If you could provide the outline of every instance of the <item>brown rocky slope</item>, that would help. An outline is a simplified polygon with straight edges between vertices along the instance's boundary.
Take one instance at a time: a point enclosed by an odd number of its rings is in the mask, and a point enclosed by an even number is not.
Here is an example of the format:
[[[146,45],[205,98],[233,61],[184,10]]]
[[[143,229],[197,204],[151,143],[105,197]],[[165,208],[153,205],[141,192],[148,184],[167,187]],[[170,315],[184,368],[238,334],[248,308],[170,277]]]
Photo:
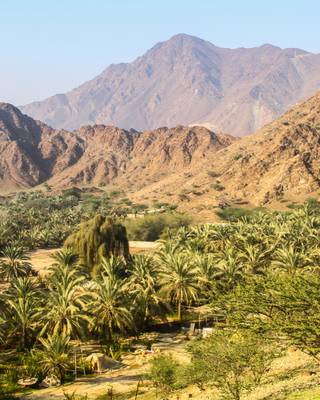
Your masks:
[[[228,135],[217,134],[203,127],[187,127],[179,126],[170,129],[165,127],[153,131],[139,132],[132,130],[128,131],[111,126],[98,125],[81,127],[78,131],[71,132],[55,130],[42,123],[22,114],[18,109],[8,104],[0,103],[0,182],[2,191],[7,191],[11,189],[32,187],[47,181],[51,185],[58,188],[67,187],[73,185],[106,185],[122,181],[124,187],[140,188],[146,185],[146,180],[155,181],[178,170],[198,165],[211,154],[227,146],[236,139]]]
[[[235,202],[248,201],[253,205],[265,204],[290,196],[306,197],[320,189],[320,93],[287,112],[282,117],[266,126],[255,134],[239,139],[223,134],[217,134],[202,126],[163,128],[145,132],[129,131],[104,125],[86,126],[75,132],[56,131],[23,115],[11,105],[0,104],[0,186],[32,187],[48,179],[49,184],[57,188],[102,184],[124,190],[128,196],[137,201],[146,202],[161,200],[179,204],[183,208],[193,209],[213,207],[222,202]]]
[[[202,162],[200,168],[190,170],[188,179],[185,178],[185,171],[179,172],[167,179],[154,183],[152,187],[147,187],[135,193],[133,197],[138,201],[146,197],[154,198],[161,195],[164,200],[178,201],[183,198],[191,207],[204,206],[208,207],[216,205],[220,202],[234,202],[246,200],[255,205],[265,204],[286,198],[306,198],[320,190],[320,93],[302,104],[295,107],[286,113],[279,119],[268,125],[256,133],[234,142],[229,146],[211,155]],[[193,187],[199,187],[202,194],[194,194]],[[175,197],[162,195],[165,193],[175,193]],[[176,196],[178,187],[180,195]]]
[[[60,172],[65,168],[73,164],[83,153],[83,147],[82,140],[74,134],[66,131],[57,131],[42,123],[22,114],[16,107],[6,103],[0,103],[0,190],[4,192],[23,187],[31,187],[39,184],[45,181],[53,175]]]

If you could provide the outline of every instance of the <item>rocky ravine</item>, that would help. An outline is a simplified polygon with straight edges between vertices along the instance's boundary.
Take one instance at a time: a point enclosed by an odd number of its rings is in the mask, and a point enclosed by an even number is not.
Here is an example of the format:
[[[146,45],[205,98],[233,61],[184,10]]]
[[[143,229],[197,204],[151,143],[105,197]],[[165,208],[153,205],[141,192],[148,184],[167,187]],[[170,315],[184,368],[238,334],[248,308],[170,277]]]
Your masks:
[[[35,118],[41,120],[56,128],[77,129],[82,125],[101,124],[113,125],[128,129],[148,130],[163,126],[203,124],[213,130],[227,132],[239,137],[251,133],[278,117],[296,103],[316,93],[320,88],[320,55],[311,53],[298,49],[282,49],[276,46],[268,45],[248,49],[244,48],[232,49],[221,48],[201,39],[180,33],[165,42],[159,43],[133,62],[111,65],[95,78],[67,93],[56,95],[45,100],[21,107],[22,111]]]

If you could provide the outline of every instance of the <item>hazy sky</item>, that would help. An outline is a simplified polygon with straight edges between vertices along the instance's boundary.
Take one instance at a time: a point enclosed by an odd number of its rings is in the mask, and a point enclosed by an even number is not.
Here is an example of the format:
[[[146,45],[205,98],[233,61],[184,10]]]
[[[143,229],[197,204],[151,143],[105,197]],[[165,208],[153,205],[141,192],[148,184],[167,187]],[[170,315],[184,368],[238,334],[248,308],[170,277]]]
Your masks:
[[[314,0],[66,0],[0,0],[0,100],[19,105],[35,100],[39,100],[54,94],[64,92],[95,76],[111,63],[131,61],[143,53],[157,42],[165,40],[177,33],[186,33],[200,37],[222,47],[252,47],[266,43],[270,43],[282,47],[296,47],[320,54],[320,0]]]

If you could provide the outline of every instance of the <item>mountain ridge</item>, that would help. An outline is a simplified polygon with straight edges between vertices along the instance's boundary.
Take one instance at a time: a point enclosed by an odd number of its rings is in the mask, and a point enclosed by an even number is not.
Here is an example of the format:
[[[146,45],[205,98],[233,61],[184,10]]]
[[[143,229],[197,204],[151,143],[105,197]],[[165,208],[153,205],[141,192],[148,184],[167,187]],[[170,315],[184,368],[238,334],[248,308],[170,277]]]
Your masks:
[[[179,204],[182,209],[211,208],[218,205],[244,201],[254,205],[267,204],[292,196],[305,197],[318,191],[320,186],[320,92],[308,100],[292,108],[277,120],[270,123],[254,134],[241,138],[216,132],[200,126],[177,126],[173,128],[164,127],[142,132],[103,125],[85,126],[73,132],[54,129],[23,114],[13,106],[0,105],[0,188],[8,187],[12,190],[34,187],[46,182],[56,190],[72,186],[106,186],[107,190],[111,188],[120,188],[132,199],[138,202],[152,202],[158,200]]]
[[[160,126],[191,125],[211,124],[218,130],[241,136],[253,132],[282,114],[291,106],[320,90],[320,55],[311,53],[298,49],[284,49],[268,44],[252,48],[225,49],[202,39],[183,34],[179,34],[166,41],[158,43],[131,63],[111,64],[99,75],[65,94],[58,94],[43,101],[32,103],[20,108],[27,114],[57,128],[76,129],[83,125],[96,124],[115,125],[125,129],[152,130]]]

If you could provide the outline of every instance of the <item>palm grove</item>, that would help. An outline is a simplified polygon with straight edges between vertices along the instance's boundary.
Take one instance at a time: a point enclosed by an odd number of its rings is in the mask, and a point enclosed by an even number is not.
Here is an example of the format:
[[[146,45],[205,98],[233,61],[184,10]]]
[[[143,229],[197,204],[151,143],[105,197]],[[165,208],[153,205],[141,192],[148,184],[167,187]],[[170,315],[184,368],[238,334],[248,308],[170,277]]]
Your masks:
[[[154,359],[150,375],[155,385],[167,392],[192,383],[204,388],[208,385],[215,385],[224,397],[238,399],[258,384],[281,343],[285,346],[293,344],[317,359],[320,352],[319,313],[319,253],[320,207],[316,201],[309,201],[305,205],[287,213],[265,212],[221,224],[208,224],[175,229],[163,236],[157,252],[151,256],[144,255],[130,256],[125,228],[115,217],[109,218],[90,210],[85,221],[81,222],[81,212],[63,207],[56,214],[64,213],[64,225],[52,223],[54,213],[50,212],[50,222],[59,232],[58,237],[66,238],[64,249],[56,252],[48,274],[44,277],[36,276],[31,266],[22,235],[18,240],[10,235],[10,227],[0,225],[2,257],[0,268],[3,289],[0,299],[0,337],[2,350],[14,349],[20,357],[14,377],[53,374],[63,381],[72,367],[72,340],[86,341],[93,338],[103,344],[117,343],[125,336],[139,335],[145,328],[170,316],[178,320],[188,318],[190,307],[209,305],[213,312],[223,316],[223,322],[210,338],[198,340],[189,346],[191,364],[183,367],[171,359],[163,356]],[[37,212],[32,207],[27,220],[32,232],[37,229]],[[10,368],[2,364],[2,382],[9,381]],[[25,210],[14,208],[14,217],[26,221]],[[12,218],[11,223],[17,223],[17,231],[21,233],[21,225]],[[75,227],[74,220],[82,224]],[[59,231],[68,227],[66,232]]]

